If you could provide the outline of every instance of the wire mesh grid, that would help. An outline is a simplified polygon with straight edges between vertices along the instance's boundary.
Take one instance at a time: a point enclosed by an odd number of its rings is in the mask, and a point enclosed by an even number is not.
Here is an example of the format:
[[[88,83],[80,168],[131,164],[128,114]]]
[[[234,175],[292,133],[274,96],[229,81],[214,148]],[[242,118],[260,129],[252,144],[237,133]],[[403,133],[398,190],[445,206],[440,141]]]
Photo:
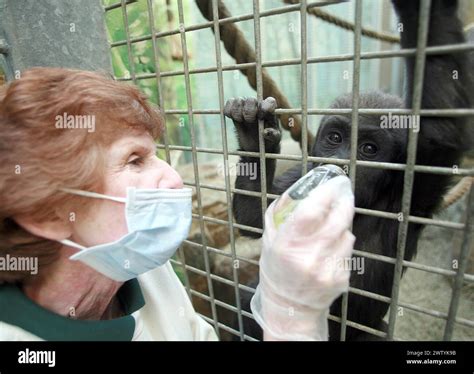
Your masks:
[[[244,333],[242,316],[253,318],[250,313],[242,309],[240,291],[255,293],[254,289],[239,282],[238,266],[233,266],[232,280],[211,273],[209,253],[228,257],[234,264],[240,261],[258,266],[258,261],[238,255],[235,246],[234,227],[261,234],[263,229],[234,223],[231,203],[233,194],[260,197],[263,216],[269,199],[279,195],[267,193],[265,163],[266,159],[302,161],[303,174],[307,172],[307,162],[323,163],[328,162],[339,165],[348,165],[353,189],[358,166],[404,172],[404,182],[401,213],[394,213],[356,207],[356,213],[400,221],[398,236],[398,246],[396,258],[354,249],[355,255],[395,265],[394,277],[391,298],[351,287],[348,292],[390,304],[387,333],[347,320],[348,301],[347,292],[343,297],[341,317],[329,315],[330,319],[341,324],[341,340],[345,340],[346,327],[349,326],[389,340],[397,340],[394,333],[397,309],[401,307],[446,321],[443,340],[451,340],[455,323],[474,329],[474,321],[456,316],[461,294],[461,288],[464,283],[474,284],[474,274],[464,274],[472,242],[474,195],[472,185],[468,193],[465,222],[461,223],[410,215],[411,197],[415,173],[453,174],[453,168],[416,165],[417,131],[409,130],[407,164],[357,160],[358,124],[360,114],[373,115],[390,114],[428,116],[474,116],[474,109],[421,109],[421,101],[425,60],[426,56],[474,50],[474,44],[467,43],[426,47],[431,0],[421,0],[417,48],[386,51],[361,52],[362,0],[355,0],[353,53],[315,57],[307,57],[307,13],[311,8],[334,4],[342,1],[321,1],[309,2],[301,0],[299,4],[287,5],[261,12],[259,0],[253,0],[253,13],[219,19],[218,0],[212,0],[213,21],[190,25],[184,23],[183,0],[177,0],[179,28],[157,32],[153,12],[153,0],[147,0],[150,34],[138,37],[130,37],[127,6],[131,1],[122,0],[117,3],[103,7],[105,12],[121,8],[125,30],[126,39],[109,43],[111,48],[126,46],[130,65],[130,76],[115,79],[136,83],[142,79],[155,78],[160,107],[163,113],[188,115],[191,135],[191,146],[170,145],[166,123],[164,128],[163,141],[158,147],[165,150],[167,162],[171,160],[170,151],[186,151],[191,152],[195,180],[184,184],[195,188],[197,200],[197,213],[193,213],[193,219],[198,221],[202,242],[184,241],[188,245],[203,252],[205,270],[186,264],[183,249],[179,249],[179,260],[172,260],[175,265],[181,266],[185,275],[185,286],[189,296],[201,298],[210,303],[212,318],[201,314],[203,318],[213,325],[219,337],[221,330],[226,331],[244,340],[256,340]],[[224,105],[223,72],[255,68],[257,81],[256,88],[258,101],[263,99],[262,71],[266,67],[301,65],[301,108],[276,110],[276,114],[300,115],[302,120],[302,155],[264,153],[263,120],[259,120],[259,152],[230,151],[228,146],[226,121],[223,113]],[[371,109],[359,108],[360,60],[389,58],[415,56],[415,70],[412,109]],[[463,231],[463,236],[458,270],[451,270],[404,260],[404,255],[409,222],[441,227]],[[307,108],[307,65],[335,61],[353,61],[352,109]],[[350,160],[308,156],[308,115],[350,114],[352,122]],[[261,193],[234,188],[231,184],[229,174],[225,172],[225,187],[209,185],[200,182],[198,153],[223,155],[225,171],[229,169],[229,156],[245,156],[259,158],[261,163]],[[447,313],[399,301],[400,280],[403,268],[411,268],[426,272],[450,277],[454,280],[449,308]],[[301,21],[301,58],[262,61],[260,20],[264,18],[290,12],[299,12]],[[256,60],[250,63],[222,65],[220,25],[240,22],[253,20]],[[189,32],[208,28],[214,31],[216,61],[214,66],[195,69],[189,69],[187,38]],[[219,108],[203,110],[195,109],[192,101],[190,75],[216,72],[218,83]],[[221,126],[222,149],[197,147],[194,115],[218,115]],[[184,69],[176,71],[160,71],[157,40],[172,35],[180,35]],[[161,88],[162,77],[184,76],[187,110],[165,108]],[[204,215],[201,197],[203,189],[222,191],[226,194],[228,221]],[[136,75],[132,50],[133,43],[152,41],[155,72]],[[205,222],[228,226],[231,252],[227,253],[208,245],[204,231]],[[235,295],[235,306],[217,299],[214,293],[213,280],[233,287]],[[191,288],[188,277],[188,271],[206,277],[209,296]],[[216,305],[237,314],[238,330],[219,321]],[[457,168],[455,174],[461,176],[474,176],[474,169]]]

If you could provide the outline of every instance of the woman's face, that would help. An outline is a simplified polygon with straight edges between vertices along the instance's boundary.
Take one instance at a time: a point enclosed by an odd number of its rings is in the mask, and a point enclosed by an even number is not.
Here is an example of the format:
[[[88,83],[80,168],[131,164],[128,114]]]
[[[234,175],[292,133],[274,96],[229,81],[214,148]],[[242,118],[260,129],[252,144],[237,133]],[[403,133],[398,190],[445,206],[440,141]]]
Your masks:
[[[152,137],[147,133],[139,135],[130,135],[122,138],[111,145],[106,152],[106,158],[107,162],[105,178],[105,187],[103,193],[111,196],[126,197],[126,189],[130,186],[141,188],[167,188],[178,189],[184,187],[180,175],[166,163],[156,156],[156,146]],[[87,247],[114,241],[128,233],[125,217],[125,204],[108,200],[94,199],[95,205],[85,214],[76,216],[71,240]]]

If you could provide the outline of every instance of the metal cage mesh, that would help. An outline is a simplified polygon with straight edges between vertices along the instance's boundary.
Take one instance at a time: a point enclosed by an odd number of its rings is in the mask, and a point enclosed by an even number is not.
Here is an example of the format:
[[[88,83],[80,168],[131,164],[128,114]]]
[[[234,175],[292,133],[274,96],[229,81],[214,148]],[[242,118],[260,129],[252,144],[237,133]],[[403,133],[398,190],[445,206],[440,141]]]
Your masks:
[[[200,183],[198,153],[222,154],[226,171],[229,166],[229,156],[247,156],[260,158],[261,164],[261,191],[266,191],[265,158],[301,161],[305,174],[308,162],[329,162],[340,165],[349,165],[350,177],[354,189],[357,166],[404,171],[404,182],[401,217],[398,236],[398,249],[396,259],[355,249],[356,255],[395,265],[395,274],[391,298],[350,287],[350,292],[390,304],[388,333],[347,320],[347,294],[343,295],[342,312],[341,317],[332,316],[328,318],[341,323],[341,340],[345,339],[346,326],[350,326],[389,340],[394,340],[394,330],[398,306],[445,320],[444,340],[451,340],[455,323],[474,328],[474,321],[456,317],[463,283],[474,284],[474,274],[464,274],[472,241],[472,236],[474,195],[472,186],[468,194],[465,223],[460,223],[409,215],[413,182],[415,173],[453,174],[453,168],[416,165],[417,132],[409,130],[408,154],[406,164],[375,162],[356,160],[358,136],[358,115],[409,114],[428,116],[474,116],[474,109],[421,109],[421,97],[424,72],[425,56],[474,50],[474,45],[468,43],[430,47],[426,46],[427,40],[430,0],[421,1],[417,48],[389,51],[361,52],[362,0],[355,0],[354,35],[353,53],[312,58],[307,56],[307,14],[309,9],[341,1],[323,1],[309,2],[301,0],[299,4],[289,5],[261,12],[259,0],[253,0],[253,13],[221,19],[218,15],[218,0],[212,0],[213,21],[190,25],[184,23],[183,0],[177,0],[179,20],[179,27],[169,31],[158,32],[155,28],[152,0],[147,0],[150,35],[130,38],[126,0],[104,7],[105,13],[121,7],[125,29],[126,40],[110,43],[110,47],[127,46],[130,65],[130,77],[116,80],[136,82],[141,79],[155,78],[161,109],[166,114],[188,114],[191,137],[191,146],[170,145],[165,125],[163,143],[157,146],[165,150],[167,162],[170,162],[170,150],[191,151],[195,180],[185,184],[196,189],[197,211],[192,217],[198,221],[202,239],[200,244],[187,239],[186,244],[203,252],[205,271],[185,264],[183,251],[180,247],[180,260],[172,260],[174,264],[182,267],[185,274],[192,272],[206,277],[209,296],[191,288],[187,275],[184,282],[189,296],[199,297],[211,303],[212,318],[200,315],[215,327],[217,335],[222,329],[244,340],[256,340],[244,333],[242,316],[253,318],[251,314],[241,309],[240,291],[254,292],[255,290],[240,283],[237,267],[233,267],[232,281],[211,273],[209,253],[227,256],[235,263],[241,261],[258,266],[256,260],[237,255],[235,247],[234,227],[262,234],[262,229],[234,223],[231,202],[233,193],[260,197],[264,215],[268,199],[278,195],[236,189],[231,185],[229,174],[225,175],[225,188]],[[286,65],[301,65],[301,108],[291,109],[277,109],[276,114],[300,115],[302,120],[302,155],[280,154],[268,154],[264,153],[263,120],[259,121],[259,136],[260,152],[228,151],[226,120],[223,113],[224,103],[223,71],[236,71],[255,67],[257,80],[257,97],[260,101],[263,97],[262,68]],[[360,60],[415,56],[415,76],[412,109],[359,109]],[[463,231],[463,236],[459,269],[451,270],[404,260],[404,253],[409,222],[441,227]],[[333,109],[307,108],[307,65],[334,61],[353,61],[352,109]],[[308,155],[308,115],[351,114],[352,122],[350,160],[314,157]],[[448,313],[437,311],[399,301],[400,278],[404,267],[446,276],[455,279]],[[262,62],[260,19],[288,12],[299,12],[301,21],[301,58]],[[253,19],[256,56],[256,62],[223,66],[219,25],[226,23],[236,23]],[[187,32],[209,28],[214,30],[216,59],[215,66],[189,70],[187,43]],[[217,73],[218,85],[219,108],[210,110],[194,109],[191,93],[190,74]],[[193,115],[219,115],[223,149],[196,147],[196,132]],[[184,67],[182,71],[160,71],[157,43],[158,38],[180,34]],[[164,108],[161,79],[169,76],[184,76],[187,110]],[[228,221],[203,215],[201,199],[201,189],[221,191],[226,193]],[[132,44],[151,39],[154,51],[155,73],[136,75],[133,61]],[[207,244],[203,229],[206,222],[229,226],[231,253],[226,253]],[[233,287],[235,294],[235,306],[216,299],[213,288],[213,281],[218,281]],[[239,331],[219,321],[216,305],[237,314]],[[356,213],[396,220],[400,220],[400,214],[375,210],[356,208]],[[458,168],[456,174],[462,176],[474,176],[474,170]]]

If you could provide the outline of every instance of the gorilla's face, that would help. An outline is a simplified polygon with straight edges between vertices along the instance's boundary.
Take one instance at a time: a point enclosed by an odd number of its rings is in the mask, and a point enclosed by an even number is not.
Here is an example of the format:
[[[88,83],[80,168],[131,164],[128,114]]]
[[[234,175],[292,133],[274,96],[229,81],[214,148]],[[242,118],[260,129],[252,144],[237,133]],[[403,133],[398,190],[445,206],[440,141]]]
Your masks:
[[[380,116],[368,116],[360,115],[358,126],[357,160],[364,161],[391,162],[403,162],[406,152],[406,130],[381,128],[380,123]],[[350,160],[351,151],[351,119],[349,115],[331,115],[323,117],[312,151],[312,155],[318,157],[326,157]],[[391,185],[397,182],[401,173],[367,166],[357,166],[356,177],[356,207],[368,207]],[[343,168],[349,173],[349,166]]]

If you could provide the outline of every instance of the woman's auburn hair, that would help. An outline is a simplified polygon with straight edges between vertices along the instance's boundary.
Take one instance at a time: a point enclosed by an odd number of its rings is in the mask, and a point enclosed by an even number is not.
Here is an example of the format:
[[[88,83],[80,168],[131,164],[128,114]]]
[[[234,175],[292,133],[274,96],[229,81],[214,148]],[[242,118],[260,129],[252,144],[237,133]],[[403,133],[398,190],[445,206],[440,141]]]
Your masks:
[[[163,119],[158,109],[149,104],[145,96],[134,86],[117,82],[101,73],[60,68],[33,68],[24,72],[20,78],[0,88],[0,258],[12,258],[37,257],[39,268],[52,262],[57,258],[61,244],[32,234],[16,223],[12,217],[22,214],[39,221],[54,218],[58,207],[74,210],[87,209],[91,206],[89,199],[61,192],[60,188],[64,187],[101,192],[103,187],[105,167],[104,150],[113,142],[125,134],[137,131],[150,133],[155,140],[162,132]],[[60,128],[57,124],[58,116],[95,116],[95,131],[85,128]],[[31,276],[30,271],[6,271],[0,268],[0,283],[21,283]]]

